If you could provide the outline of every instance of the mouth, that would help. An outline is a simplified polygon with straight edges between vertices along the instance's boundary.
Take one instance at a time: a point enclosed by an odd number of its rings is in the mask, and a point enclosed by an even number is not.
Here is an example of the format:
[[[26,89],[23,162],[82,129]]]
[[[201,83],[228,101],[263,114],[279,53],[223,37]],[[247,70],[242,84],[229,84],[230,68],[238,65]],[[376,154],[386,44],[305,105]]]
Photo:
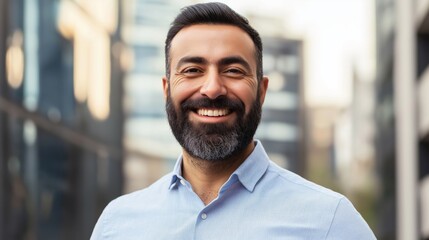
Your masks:
[[[212,117],[222,117],[227,115],[230,114],[230,110],[228,109],[221,108],[219,109],[215,109],[201,108],[196,110],[196,113],[201,116]]]

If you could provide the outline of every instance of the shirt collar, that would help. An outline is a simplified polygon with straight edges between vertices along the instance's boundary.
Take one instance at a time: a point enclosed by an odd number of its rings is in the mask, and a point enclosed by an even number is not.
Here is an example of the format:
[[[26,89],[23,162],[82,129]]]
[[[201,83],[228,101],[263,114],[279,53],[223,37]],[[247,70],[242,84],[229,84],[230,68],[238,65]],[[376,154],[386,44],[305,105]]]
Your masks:
[[[171,182],[170,183],[169,188],[170,190],[177,186],[178,181],[183,178],[182,175],[181,164],[182,166],[183,157],[184,156],[180,155],[177,160],[174,167],[172,174]]]
[[[255,147],[252,153],[248,157],[232,175],[237,176],[242,185],[249,191],[252,192],[262,176],[264,175],[269,165],[269,158],[266,153],[264,148],[263,148],[262,144],[259,140],[255,140]]]
[[[241,183],[248,191],[253,192],[254,189],[257,183],[267,170],[269,163],[269,158],[266,153],[264,148],[259,140],[255,140],[255,148],[245,161],[234,171],[230,178],[231,180],[235,175]],[[169,189],[173,189],[182,178],[183,180],[181,168],[183,159],[181,154],[178,158],[174,167]]]

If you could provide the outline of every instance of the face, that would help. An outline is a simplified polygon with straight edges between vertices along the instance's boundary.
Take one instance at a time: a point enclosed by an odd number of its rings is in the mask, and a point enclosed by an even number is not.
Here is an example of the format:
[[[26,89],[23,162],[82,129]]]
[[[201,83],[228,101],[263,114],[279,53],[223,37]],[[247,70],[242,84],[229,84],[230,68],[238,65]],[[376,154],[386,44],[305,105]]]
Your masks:
[[[194,157],[212,161],[220,161],[241,153],[251,142],[259,122],[261,114],[261,108],[265,95],[269,79],[264,78],[258,83],[256,76],[256,69],[255,48],[251,39],[244,31],[237,27],[228,25],[212,25],[200,24],[190,26],[183,29],[175,36],[171,43],[170,54],[170,79],[163,78],[164,93],[167,101],[166,106],[169,122],[174,135],[187,153]]]

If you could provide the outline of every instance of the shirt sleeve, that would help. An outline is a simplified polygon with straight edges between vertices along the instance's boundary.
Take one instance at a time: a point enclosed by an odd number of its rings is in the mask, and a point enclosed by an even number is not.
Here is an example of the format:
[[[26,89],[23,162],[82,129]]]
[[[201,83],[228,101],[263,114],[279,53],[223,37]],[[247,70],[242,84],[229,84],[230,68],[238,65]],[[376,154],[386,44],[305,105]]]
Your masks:
[[[365,221],[357,211],[352,204],[347,198],[342,198],[338,204],[336,211],[329,230],[326,237],[326,240],[339,240],[343,239],[356,240],[371,240],[376,239],[374,234]]]

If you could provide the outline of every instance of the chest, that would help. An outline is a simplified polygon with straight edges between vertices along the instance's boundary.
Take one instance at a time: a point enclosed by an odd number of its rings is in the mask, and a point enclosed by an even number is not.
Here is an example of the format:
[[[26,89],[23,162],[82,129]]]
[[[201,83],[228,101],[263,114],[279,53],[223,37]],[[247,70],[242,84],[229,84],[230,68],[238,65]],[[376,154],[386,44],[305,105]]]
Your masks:
[[[228,239],[235,240],[240,239],[253,240],[270,239],[270,240],[283,239],[295,240],[302,239],[323,239],[324,232],[311,226],[300,223],[288,224],[279,222],[275,223],[263,217],[260,218],[256,221],[237,220],[236,218],[228,218],[227,216],[223,219],[218,219],[202,212],[198,217],[190,217],[173,221],[174,218],[162,217],[158,216],[143,221],[123,223],[117,226],[117,228],[112,230],[108,239],[146,239],[169,240],[173,239],[194,240],[217,240],[221,239],[228,240]]]
[[[176,196],[172,202],[160,204],[148,204],[123,210],[116,215],[108,231],[109,239],[182,239],[186,240],[237,239],[257,240],[264,239],[322,239],[328,227],[321,223],[330,222],[327,215],[321,213],[317,218],[317,212],[307,212],[296,205],[290,207],[285,203],[267,198],[255,198],[249,195],[249,192],[238,189],[230,195],[223,195],[221,199],[216,200],[206,207],[198,197]],[[319,221],[324,217],[327,221]],[[313,217],[309,218],[310,213]],[[316,218],[318,222],[314,222]]]

